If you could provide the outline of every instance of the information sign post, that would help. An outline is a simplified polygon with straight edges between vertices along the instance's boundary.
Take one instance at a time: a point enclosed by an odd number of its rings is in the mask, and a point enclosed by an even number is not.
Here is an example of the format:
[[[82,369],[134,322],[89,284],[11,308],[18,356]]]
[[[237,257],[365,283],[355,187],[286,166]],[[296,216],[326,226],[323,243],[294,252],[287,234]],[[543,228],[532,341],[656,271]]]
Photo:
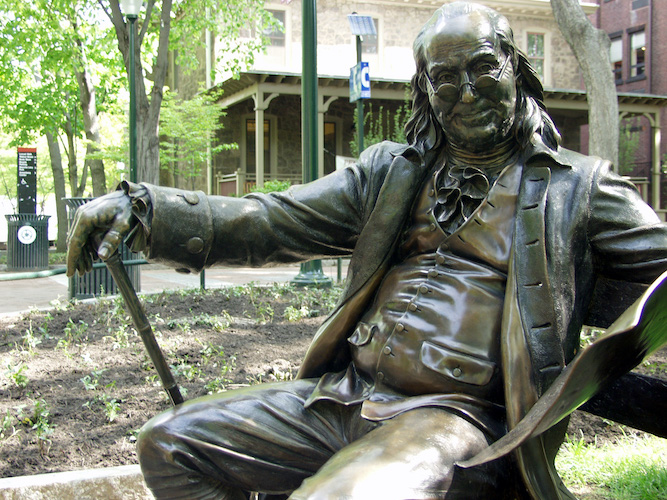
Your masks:
[[[37,152],[36,148],[31,148],[19,147],[17,154],[17,186],[18,208],[18,213],[23,214],[36,214],[37,180]]]

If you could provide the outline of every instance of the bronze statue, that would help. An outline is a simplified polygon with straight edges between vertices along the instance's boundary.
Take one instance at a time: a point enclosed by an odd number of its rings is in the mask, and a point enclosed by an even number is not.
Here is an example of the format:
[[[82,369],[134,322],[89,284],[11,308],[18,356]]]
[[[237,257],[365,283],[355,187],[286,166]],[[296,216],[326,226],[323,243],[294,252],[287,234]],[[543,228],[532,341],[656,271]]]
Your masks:
[[[667,269],[667,229],[629,183],[610,172],[610,163],[561,148],[559,134],[544,108],[542,86],[524,54],[516,46],[507,19],[487,7],[459,2],[440,7],[418,35],[414,47],[417,71],[413,79],[413,113],[406,127],[409,145],[385,142],[365,150],[357,165],[283,193],[227,198],[148,185],[122,184],[123,189],[80,207],[69,242],[68,273],[88,271],[96,254],[106,260],[127,234],[133,248],[189,272],[217,264],[257,266],[352,255],[342,300],[317,333],[295,381],[261,385],[189,401],[150,420],[139,434],[138,453],[145,480],[157,498],[247,498],[248,490],[295,499],[405,499],[572,498],[554,471],[553,459],[563,439],[567,419],[486,461],[473,459],[519,423],[577,353],[582,322],[597,276],[648,284]]]

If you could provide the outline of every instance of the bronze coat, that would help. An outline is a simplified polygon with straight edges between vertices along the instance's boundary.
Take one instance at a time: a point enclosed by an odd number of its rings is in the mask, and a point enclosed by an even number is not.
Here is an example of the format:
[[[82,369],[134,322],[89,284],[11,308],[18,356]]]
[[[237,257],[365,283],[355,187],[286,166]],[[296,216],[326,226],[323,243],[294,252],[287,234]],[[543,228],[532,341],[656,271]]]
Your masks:
[[[367,149],[357,165],[314,182],[275,195],[250,195],[242,199],[213,197],[148,186],[154,210],[149,257],[196,271],[211,265],[265,265],[352,254],[346,284],[340,303],[318,331],[305,357],[298,377],[313,377],[344,368],[350,360],[346,341],[391,263],[398,237],[426,175],[431,171],[433,158],[423,158],[410,147],[387,142]],[[509,272],[501,338],[508,424],[513,428],[578,351],[579,334],[598,275],[621,280],[649,283],[667,268],[667,228],[641,199],[632,185],[611,173],[609,163],[561,148],[557,153],[537,146],[525,156],[516,214],[512,258]],[[568,497],[553,467],[553,458],[562,440],[564,425],[524,444],[517,452],[519,466],[530,495],[541,500]]]

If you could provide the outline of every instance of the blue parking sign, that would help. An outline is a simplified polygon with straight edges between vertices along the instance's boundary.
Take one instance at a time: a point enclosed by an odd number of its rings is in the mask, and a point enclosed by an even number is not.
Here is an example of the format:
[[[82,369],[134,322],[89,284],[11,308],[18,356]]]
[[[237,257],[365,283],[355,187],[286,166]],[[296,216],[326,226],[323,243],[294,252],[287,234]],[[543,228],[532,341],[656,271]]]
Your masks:
[[[361,62],[350,69],[350,102],[354,102],[360,99],[368,99],[371,97],[370,84],[370,76],[368,62]]]

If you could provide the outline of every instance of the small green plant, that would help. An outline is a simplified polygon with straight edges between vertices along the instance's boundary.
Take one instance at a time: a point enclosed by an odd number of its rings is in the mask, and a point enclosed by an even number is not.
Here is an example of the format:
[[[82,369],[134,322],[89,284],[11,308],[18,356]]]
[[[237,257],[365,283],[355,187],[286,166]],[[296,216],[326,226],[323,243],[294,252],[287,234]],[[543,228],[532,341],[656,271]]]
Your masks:
[[[198,367],[189,363],[187,356],[183,360],[179,360],[178,364],[174,365],[170,365],[175,377],[183,377],[190,381],[197,379],[201,376],[201,369]]]
[[[24,333],[22,337],[22,346],[24,350],[28,355],[33,356],[35,353],[34,349],[43,342],[39,337],[34,334],[32,323],[32,319],[29,323],[29,327]]]
[[[112,349],[115,350],[125,348],[129,346],[129,340],[130,336],[128,328],[125,324],[119,324],[115,329],[109,328],[110,335],[104,337],[104,341],[110,341],[112,344]]]
[[[257,321],[258,323],[263,324],[268,323],[272,321],[274,316],[274,310],[272,306],[267,302],[260,302],[256,305]]]
[[[18,433],[14,424],[15,420],[8,409],[5,414],[0,421],[0,440],[5,440],[10,438],[14,436]]]
[[[304,318],[311,317],[311,312],[306,306],[302,306],[299,308],[290,305],[286,307],[284,313],[284,317],[287,321],[291,322],[295,322],[299,321]]]
[[[26,388],[29,380],[28,376],[23,373],[28,367],[23,363],[17,365],[13,365],[10,361],[7,366],[6,376],[8,377],[15,386],[22,390]]]
[[[38,329],[42,337],[42,338],[47,340],[51,338],[51,337],[48,330],[49,328],[49,324],[53,319],[53,317],[50,312],[48,312],[43,316],[42,320],[42,324]]]
[[[197,326],[203,326],[212,328],[214,331],[221,332],[230,326],[231,322],[225,317],[214,316],[207,314],[202,314],[192,318],[192,325]]]
[[[117,417],[119,413],[120,409],[120,403],[115,399],[113,399],[104,401],[105,411],[105,415],[109,423],[113,422]]]
[[[50,413],[46,400],[42,399],[34,401],[31,413],[27,415],[23,412],[27,405],[23,405],[16,408],[18,413],[17,418],[24,426],[29,427],[34,432],[41,456],[47,456],[52,442],[49,436],[55,431],[49,420]]]
[[[105,369],[92,370],[91,374],[85,376],[80,379],[86,391],[95,391],[100,384],[100,378],[102,374],[107,370]]]
[[[84,320],[80,320],[76,323],[70,318],[67,324],[64,328],[64,337],[60,339],[57,344],[57,348],[63,349],[64,351],[68,351],[71,346],[74,345],[80,349],[84,341],[87,340],[87,333],[89,326]]]

